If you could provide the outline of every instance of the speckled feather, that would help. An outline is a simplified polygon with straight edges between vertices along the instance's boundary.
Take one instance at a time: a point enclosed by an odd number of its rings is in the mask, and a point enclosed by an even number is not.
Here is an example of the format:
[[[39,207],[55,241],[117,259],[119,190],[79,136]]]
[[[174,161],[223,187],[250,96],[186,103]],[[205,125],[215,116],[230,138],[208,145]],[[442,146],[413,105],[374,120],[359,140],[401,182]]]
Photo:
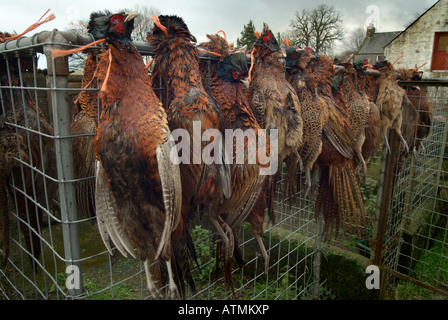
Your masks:
[[[314,67],[314,76],[316,83],[317,93],[328,104],[329,120],[323,129],[322,142],[322,150],[317,162],[321,170],[321,175],[319,185],[319,195],[316,200],[316,213],[320,208],[324,208],[325,229],[330,232],[334,227],[337,231],[343,221],[349,222],[353,232],[360,236],[365,220],[365,211],[359,185],[354,169],[354,157],[355,143],[347,106],[344,100],[337,103],[332,88],[332,82],[334,74],[333,59],[325,55],[321,55]]]
[[[210,65],[205,61],[200,64],[202,77],[208,91],[216,98],[224,118],[224,128],[235,130],[240,129],[244,132],[249,129],[253,130],[257,134],[244,141],[244,153],[246,157],[249,152],[249,144],[254,144],[258,141],[266,141],[265,135],[258,129],[262,129],[253,114],[244,91],[244,84],[240,81],[234,81],[231,75],[224,75],[226,80],[220,77],[219,69],[221,64],[212,61]],[[236,143],[233,147],[234,154],[231,174],[232,182],[232,195],[230,199],[225,200],[219,209],[220,213],[225,214],[225,222],[233,228],[237,228],[244,220],[249,221],[255,234],[259,237],[263,237],[263,230],[264,210],[252,210],[262,188],[265,177],[260,175],[261,164],[248,164],[247,158],[243,164],[236,164]],[[209,50],[221,54],[220,61],[229,58],[241,59],[241,63],[234,62],[243,77],[247,76],[248,67],[244,56],[230,56],[234,52],[226,40],[218,35],[208,35],[210,41],[200,44]],[[269,153],[269,142],[266,146],[258,145],[257,152],[262,155]],[[226,71],[232,73],[230,69]]]

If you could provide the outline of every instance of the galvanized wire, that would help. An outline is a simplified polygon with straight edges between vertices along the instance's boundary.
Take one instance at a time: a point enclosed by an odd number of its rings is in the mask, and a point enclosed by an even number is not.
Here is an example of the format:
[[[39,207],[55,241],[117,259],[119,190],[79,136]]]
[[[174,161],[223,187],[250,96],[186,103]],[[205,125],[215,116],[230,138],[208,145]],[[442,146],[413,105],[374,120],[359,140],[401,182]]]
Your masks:
[[[81,216],[76,210],[76,198],[72,187],[74,183],[95,178],[91,177],[73,178],[73,160],[67,157],[67,151],[72,139],[86,135],[74,135],[70,133],[69,104],[58,103],[68,98],[68,92],[80,92],[81,89],[68,88],[66,80],[62,80],[63,86],[58,85],[56,77],[49,76],[50,87],[39,86],[36,58],[33,54],[33,84],[12,85],[10,64],[18,65],[18,77],[22,80],[21,57],[15,57],[17,50],[27,52],[31,49],[40,52],[44,52],[42,43],[34,44],[19,48],[0,50],[8,68],[9,84],[0,87],[3,114],[7,94],[13,99],[15,92],[19,92],[23,99],[26,89],[33,95],[39,110],[45,107],[39,104],[38,92],[47,92],[51,94],[51,105],[59,107],[53,109],[52,119],[58,119],[63,112],[65,120],[54,123],[55,135],[14,123],[8,123],[15,131],[38,136],[41,160],[43,164],[43,139],[51,139],[58,147],[57,177],[50,175],[45,167],[39,168],[21,157],[15,159],[21,168],[21,176],[14,176],[10,185],[11,190],[9,207],[11,252],[5,269],[0,268],[0,297],[7,299],[65,299],[74,297],[82,299],[128,298],[149,299],[142,263],[138,260],[110,256],[102,243],[93,218]],[[446,204],[447,199],[441,198],[441,190],[445,187],[442,182],[447,175],[444,163],[447,159],[445,151],[447,135],[446,118],[448,114],[447,96],[442,88],[432,83],[429,87],[432,120],[430,135],[423,140],[424,150],[420,148],[415,157],[408,157],[404,170],[395,173],[396,182],[389,210],[386,232],[387,241],[382,262],[392,270],[399,271],[435,286],[447,287],[448,283],[443,282],[444,270],[435,268],[434,279],[422,279],[414,267],[424,253],[430,251],[434,243],[441,245],[443,251],[433,254],[442,261],[448,257],[447,232],[448,226],[436,224],[435,219],[447,219],[446,213],[437,211],[441,201]],[[238,232],[245,267],[232,269],[232,275],[237,296],[246,299],[295,299],[307,297],[319,299],[323,282],[319,276],[321,256],[329,246],[337,246],[354,253],[370,254],[355,243],[350,235],[341,234],[336,241],[323,241],[315,216],[313,201],[305,198],[302,191],[297,196],[298,200],[292,203],[278,191],[275,201],[276,223],[265,222],[264,242],[270,258],[269,277],[264,272],[263,258],[258,254],[258,247],[249,225],[242,226]],[[202,258],[199,267],[193,266],[193,276],[197,283],[197,293],[187,289],[187,299],[233,299],[230,290],[226,290],[221,273],[216,274],[216,234],[205,219],[195,222],[201,226],[194,239]],[[68,291],[65,285],[67,264],[82,267],[82,289],[76,292]],[[372,161],[369,167],[369,177],[376,182],[377,203],[379,207],[382,182],[379,178],[381,167],[385,160],[385,148]],[[33,176],[43,178],[44,193],[43,200],[39,200],[34,182],[31,194],[23,188],[26,179],[23,172],[29,169]],[[420,236],[424,241],[417,244],[407,238],[406,231],[410,222],[419,222],[432,232]],[[365,233],[368,238],[375,239],[377,235],[376,217],[374,207],[369,216]],[[26,240],[33,236],[38,237],[42,248],[41,256],[36,260],[33,255],[33,248],[28,248]],[[37,229],[32,228],[30,218],[39,209],[44,213],[43,224]],[[17,211],[19,196],[24,196],[26,200],[26,216],[22,217]],[[144,55],[152,55],[151,47],[144,43],[138,43],[137,47]],[[59,194],[50,194],[48,187],[51,182],[59,185]],[[52,41],[44,46],[60,45],[69,48],[75,45]],[[403,252],[403,247],[410,247],[415,251],[420,251],[419,255]],[[422,210],[428,214],[429,220],[422,221],[418,213]],[[446,233],[440,238],[435,238],[434,231]],[[283,180],[279,179],[279,191],[283,186]],[[201,54],[201,59],[214,59]],[[408,258],[408,263],[403,263],[402,257]],[[155,93],[162,95],[163,87]],[[55,201],[60,208],[53,209]],[[27,226],[27,231],[22,230],[21,225]],[[28,203],[33,204],[34,209],[28,207]]]

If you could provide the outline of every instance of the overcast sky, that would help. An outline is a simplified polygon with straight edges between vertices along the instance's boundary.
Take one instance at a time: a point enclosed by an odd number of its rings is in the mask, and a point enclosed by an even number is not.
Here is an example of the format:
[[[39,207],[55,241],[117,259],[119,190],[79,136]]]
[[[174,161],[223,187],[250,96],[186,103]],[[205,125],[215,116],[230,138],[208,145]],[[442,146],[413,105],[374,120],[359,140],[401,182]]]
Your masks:
[[[204,0],[130,0],[126,1],[120,0],[80,0],[72,1],[52,0],[48,1],[30,0],[1,0],[0,9],[2,17],[0,31],[12,31],[21,32],[37,20],[48,8],[56,15],[56,19],[42,26],[31,33],[52,29],[65,30],[69,25],[82,19],[87,19],[92,11],[107,9],[111,11],[117,11],[125,7],[131,7],[135,4],[158,8],[162,14],[175,14],[183,18],[191,31],[197,38],[199,42],[205,40],[205,34],[215,33],[221,29],[226,32],[229,42],[236,42],[244,26],[252,18],[257,29],[261,30],[263,22],[267,22],[274,33],[287,31],[295,11],[305,8],[310,9],[322,3],[332,5],[343,14],[344,28],[347,34],[358,27],[363,27],[374,18],[378,31],[382,32],[402,30],[420,14],[433,5],[438,0],[388,0],[354,1],[342,0],[330,1],[326,0],[318,1],[290,0],[226,0],[222,1]]]

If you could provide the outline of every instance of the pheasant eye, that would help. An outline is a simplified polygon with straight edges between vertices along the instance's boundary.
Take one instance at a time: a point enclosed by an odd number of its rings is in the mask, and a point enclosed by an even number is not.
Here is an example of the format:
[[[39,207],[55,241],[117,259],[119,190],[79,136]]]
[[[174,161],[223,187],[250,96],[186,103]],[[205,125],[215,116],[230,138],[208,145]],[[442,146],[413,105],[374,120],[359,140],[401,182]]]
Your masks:
[[[115,15],[110,18],[110,20],[111,28],[117,32],[120,33],[124,33],[124,26],[123,22],[125,19],[126,18],[122,15]]]

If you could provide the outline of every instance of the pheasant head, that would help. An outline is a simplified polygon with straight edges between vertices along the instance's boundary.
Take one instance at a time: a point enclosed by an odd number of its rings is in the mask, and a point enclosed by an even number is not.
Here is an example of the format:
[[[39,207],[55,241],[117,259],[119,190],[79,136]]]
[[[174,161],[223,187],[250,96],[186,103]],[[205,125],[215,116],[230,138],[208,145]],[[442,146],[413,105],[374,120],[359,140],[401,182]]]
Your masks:
[[[266,47],[270,49],[273,52],[279,51],[281,49],[273,33],[270,29],[266,22],[263,26],[263,31],[258,39],[255,44],[255,46],[260,47]]]
[[[93,35],[96,40],[101,39],[105,39],[108,41],[118,41],[128,46],[132,41],[131,36],[134,26],[134,20],[139,14],[135,12],[121,13],[114,14],[107,12],[95,12],[91,14],[88,26],[88,31]]]

